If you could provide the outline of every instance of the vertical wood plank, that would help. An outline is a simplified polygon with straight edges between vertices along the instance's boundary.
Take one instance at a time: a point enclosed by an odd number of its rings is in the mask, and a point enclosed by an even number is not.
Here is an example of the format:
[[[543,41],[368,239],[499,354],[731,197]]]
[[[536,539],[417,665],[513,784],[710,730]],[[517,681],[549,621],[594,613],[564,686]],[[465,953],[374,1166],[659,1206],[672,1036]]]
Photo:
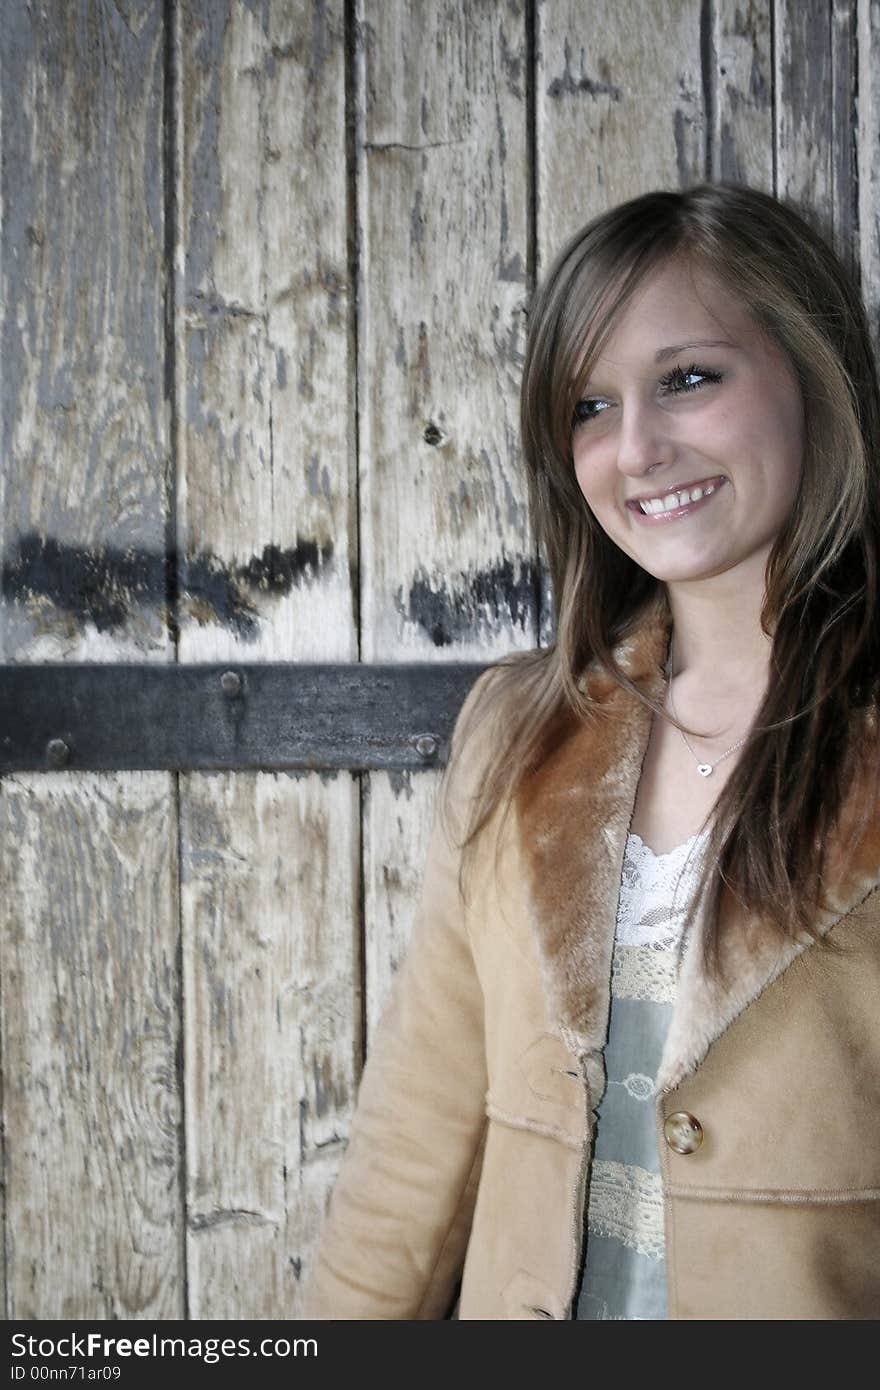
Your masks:
[[[188,1255],[190,1315],[197,1318],[291,1318],[298,1314],[300,1281],[320,1224],[347,1130],[360,1058],[360,997],[352,997],[352,980],[360,975],[356,930],[358,881],[357,786],[349,774],[286,776],[257,773],[192,778],[182,813],[185,1039],[187,1087]]]
[[[365,877],[364,917],[370,926],[366,939],[365,977],[369,985],[366,1002],[366,1051],[388,998],[393,977],[406,951],[421,895],[428,841],[435,810],[441,774],[439,770],[415,773],[372,775],[369,779],[369,798],[364,817],[364,862],[373,871]]]
[[[14,1319],[169,1319],[183,1316],[181,1247],[180,1100],[176,1064],[179,1033],[176,837],[166,775],[142,773],[111,774],[55,773],[3,779],[0,805],[0,972],[3,981],[2,1042],[4,1085],[9,1318]]]
[[[525,328],[529,227],[526,15],[521,0],[494,5],[362,0],[357,5],[357,185],[360,258],[359,389],[362,656],[366,660],[483,659],[537,642],[537,581],[518,440],[518,396]],[[406,947],[417,907],[435,802],[436,776],[366,778],[363,827],[367,1045],[386,1001],[392,975]]]
[[[809,0],[794,5],[787,0],[776,0],[775,84],[777,97],[777,193],[813,210],[818,223],[830,237],[833,225],[830,153],[832,132],[832,76],[828,18],[829,12],[828,0]]]
[[[714,180],[743,183],[772,193],[774,185],[772,11],[772,0],[753,0],[745,7],[737,0],[716,0],[711,8],[713,37],[711,57],[714,100],[712,105],[711,174]]]
[[[16,0],[5,7],[0,32],[0,85],[4,94],[0,168],[0,284],[2,288],[3,462],[0,479],[3,549],[0,641],[3,661],[169,659],[164,546],[167,521],[168,404],[165,393],[164,8],[146,1],[87,0],[35,7]],[[59,777],[7,780],[2,787],[3,938],[2,1000],[8,1313],[15,1317],[175,1317],[182,1311],[176,1049],[176,872],[168,777]]]
[[[567,237],[592,218],[620,202],[656,188],[680,188],[705,177],[706,121],[702,56],[701,3],[697,0],[673,0],[663,5],[646,5],[635,0],[595,0],[589,7],[589,23],[579,0],[539,0],[537,12],[536,113],[538,176],[537,264],[539,276]]]
[[[856,101],[858,64],[856,0],[832,0],[830,38],[833,72],[832,117],[832,148],[833,244],[838,255],[851,274],[858,280],[859,272],[858,194],[858,122]]]
[[[850,269],[857,272],[858,243],[855,231],[857,192],[855,184],[855,135],[853,102],[855,62],[851,0],[776,0],[777,194],[790,200],[814,220]]]
[[[164,483],[168,438],[164,390],[163,7],[148,0],[133,0],[124,7],[102,0],[35,6],[15,0],[4,6],[0,38],[0,81],[7,96],[2,127],[0,262],[2,266],[3,461],[2,524],[4,580],[0,606],[0,655],[4,661],[168,659],[163,549],[166,518]]]
[[[359,366],[361,511],[362,653],[370,661],[419,656],[489,659],[494,652],[533,645],[536,639],[535,571],[518,454],[517,401],[524,332],[528,226],[525,14],[521,2],[492,6],[394,3],[358,5],[358,217],[361,257]],[[434,805],[434,781],[373,774],[365,800],[364,857],[368,1037],[381,1012],[394,968],[405,948],[415,913]]]
[[[356,514],[353,441],[354,401],[348,272],[343,0],[248,4],[230,0],[180,0],[177,38],[180,280],[177,321],[179,410],[178,511],[181,580],[180,659],[351,660],[358,656],[350,568]]]
[[[859,193],[859,245],[862,294],[866,305],[876,355],[880,358],[880,0],[859,0],[857,17],[858,31],[858,159]]]
[[[361,298],[359,356],[362,624],[363,659],[481,659],[535,641],[532,545],[518,460],[517,405],[524,330],[528,216],[526,179],[525,24],[522,0],[508,0],[496,5],[363,0],[359,5],[358,219],[361,253]]]
[[[233,0],[181,0],[176,38],[178,150],[178,546],[181,557],[180,655],[183,660],[355,660],[359,654],[355,610],[357,502],[353,304],[349,281],[344,0],[240,4]],[[347,1131],[361,1049],[358,876],[351,867],[359,843],[357,781],[239,776],[228,779],[181,779],[181,850],[189,877],[185,911],[189,1291],[191,1315],[199,1317],[291,1317]]]

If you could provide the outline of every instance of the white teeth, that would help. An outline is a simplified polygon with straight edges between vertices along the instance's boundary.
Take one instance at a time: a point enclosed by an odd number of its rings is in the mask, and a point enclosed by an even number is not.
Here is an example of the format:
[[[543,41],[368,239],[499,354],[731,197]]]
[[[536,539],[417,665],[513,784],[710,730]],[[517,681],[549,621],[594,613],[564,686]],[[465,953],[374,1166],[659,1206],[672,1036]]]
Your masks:
[[[661,498],[648,499],[639,503],[641,509],[645,514],[652,515],[676,509],[710,494],[717,488],[716,483],[703,487],[698,486],[679,492],[670,493]]]

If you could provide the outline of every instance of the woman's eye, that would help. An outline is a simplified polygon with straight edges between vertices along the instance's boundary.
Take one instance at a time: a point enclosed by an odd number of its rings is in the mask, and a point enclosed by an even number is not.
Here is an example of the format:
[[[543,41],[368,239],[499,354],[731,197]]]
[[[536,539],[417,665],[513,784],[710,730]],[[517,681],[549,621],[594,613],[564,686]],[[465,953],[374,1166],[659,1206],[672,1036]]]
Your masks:
[[[572,428],[575,429],[580,425],[595,419],[609,403],[599,398],[587,398],[578,402],[575,406],[573,414]]]
[[[677,366],[660,379],[660,385],[673,394],[696,390],[708,382],[717,384],[721,379],[721,373],[710,369],[704,369],[693,363],[685,370]]]

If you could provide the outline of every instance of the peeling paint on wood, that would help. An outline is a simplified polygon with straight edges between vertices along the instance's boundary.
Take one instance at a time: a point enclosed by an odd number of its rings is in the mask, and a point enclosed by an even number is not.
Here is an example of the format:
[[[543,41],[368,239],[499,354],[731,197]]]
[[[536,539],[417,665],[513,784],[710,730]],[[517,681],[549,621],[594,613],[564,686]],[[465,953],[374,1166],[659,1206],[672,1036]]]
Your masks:
[[[181,813],[188,1222],[187,1257],[191,1316],[222,1318],[295,1318],[299,1283],[287,1253],[308,1251],[320,1225],[353,1104],[360,1058],[357,784],[347,773],[324,783],[316,776],[297,780],[263,773],[182,778]]]
[[[36,7],[17,0],[4,6],[0,38],[0,81],[4,96],[0,168],[3,403],[3,505],[0,509],[4,554],[30,532],[51,533],[62,545],[163,548],[166,525],[164,478],[169,445],[164,387],[164,303],[165,297],[163,5],[119,6],[104,0]],[[20,613],[2,627],[2,660],[33,660],[35,638]],[[164,659],[170,645],[161,623],[148,634],[134,626],[129,640],[149,658]],[[71,632],[63,650],[74,660],[88,660],[88,634]]]
[[[179,410],[178,517],[185,551],[217,555],[222,573],[241,570],[235,558],[245,553],[290,552],[292,535],[309,537],[321,558],[321,591],[284,586],[256,625],[205,626],[199,603],[181,605],[179,651],[186,660],[232,660],[241,641],[274,660],[356,659],[357,642],[349,556],[355,404],[348,385],[354,369],[350,341],[342,3],[243,4],[180,0],[177,47],[182,122],[179,143],[178,233],[182,272],[177,321]]]
[[[775,0],[776,27],[775,88],[777,95],[777,192],[805,209],[826,236],[831,237],[833,230],[832,195],[833,72],[828,0]]]
[[[846,265],[857,271],[858,242],[854,231],[856,214],[854,78],[856,62],[850,0],[813,0],[802,4],[789,0],[776,0],[777,190],[799,208],[833,244]]]
[[[365,917],[371,928],[366,935],[365,957],[367,1048],[388,998],[394,974],[405,953],[418,909],[426,853],[440,785],[439,770],[416,776],[369,773],[369,803],[365,823],[364,865]]]
[[[715,74],[713,106],[712,177],[725,181],[746,183],[772,193],[774,174],[772,36],[772,0],[716,0],[712,7],[712,69]]]
[[[832,0],[831,41],[833,72],[832,163],[833,205],[833,244],[838,256],[851,274],[859,278],[858,197],[857,100],[858,62],[855,7],[852,0]]]
[[[183,1317],[181,1170],[181,1096],[177,1060],[180,1037],[178,959],[176,835],[167,775],[158,774],[54,774],[5,778],[0,789],[0,976],[3,982],[2,1047],[4,1078],[6,1245],[8,1257],[8,1319],[163,1319]]]
[[[307,537],[321,556],[321,588],[283,586],[255,624],[204,624],[198,603],[181,606],[179,655],[186,660],[232,660],[241,641],[273,660],[351,660],[357,657],[350,551],[354,490],[354,345],[351,337],[345,129],[344,8],[342,2],[244,5],[231,0],[179,0],[176,53],[179,81],[178,255],[182,269],[176,326],[180,418],[177,503],[182,550],[218,557],[221,573],[238,572],[240,554],[290,553],[292,536]]]
[[[523,3],[364,3],[358,4],[358,223],[363,291],[359,317],[359,427],[361,486],[362,658],[369,660],[398,659],[448,645],[458,659],[489,660],[494,654],[536,643],[534,595],[522,591],[512,612],[501,602],[459,604],[428,576],[491,573],[496,567],[528,565],[533,552],[517,440],[518,387],[525,328],[527,229],[525,62],[526,27]]]
[[[354,345],[346,152],[343,1],[290,4],[181,1],[176,45],[180,99],[178,252],[182,269],[177,319],[179,422],[177,499],[181,550],[188,556],[180,612],[180,656],[188,661],[233,660],[246,643],[248,660],[356,660],[356,498]],[[295,1317],[300,1273],[315,1238],[347,1132],[361,1050],[357,784],[351,777],[291,779],[263,774],[222,780],[187,778],[181,784],[181,840],[189,881],[184,887],[188,1003],[184,1035],[193,1097],[188,1107],[188,1272],[191,1315],[198,1317]],[[217,823],[212,852],[227,855],[223,871],[201,869],[208,846],[196,837],[194,816],[209,804]]]
[[[543,273],[558,248],[579,226],[618,202],[657,187],[682,187],[705,175],[706,109],[702,55],[702,7],[699,0],[675,0],[661,4],[638,4],[631,0],[593,0],[587,22],[579,0],[539,1],[537,9],[536,118],[538,185],[538,274]]]

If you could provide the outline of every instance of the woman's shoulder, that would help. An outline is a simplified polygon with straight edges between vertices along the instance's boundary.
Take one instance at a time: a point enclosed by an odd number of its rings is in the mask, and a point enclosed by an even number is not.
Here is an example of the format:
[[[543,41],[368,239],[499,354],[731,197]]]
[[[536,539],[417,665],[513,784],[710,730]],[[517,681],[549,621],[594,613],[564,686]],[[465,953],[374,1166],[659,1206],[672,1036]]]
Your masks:
[[[533,648],[508,653],[487,665],[479,674],[469,688],[455,720],[452,736],[452,751],[453,755],[473,740],[490,741],[493,731],[497,736],[506,726],[511,712],[523,707],[546,684],[551,648]]]

